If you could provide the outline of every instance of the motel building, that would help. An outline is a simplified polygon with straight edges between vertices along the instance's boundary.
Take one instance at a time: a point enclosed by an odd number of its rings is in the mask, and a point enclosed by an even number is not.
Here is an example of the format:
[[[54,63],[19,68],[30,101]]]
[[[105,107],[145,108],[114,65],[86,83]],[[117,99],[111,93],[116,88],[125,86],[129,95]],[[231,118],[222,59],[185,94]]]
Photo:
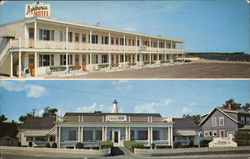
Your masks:
[[[66,113],[63,117],[59,118],[54,122],[54,126],[40,132],[40,135],[37,131],[38,128],[33,130],[31,129],[27,129],[27,123],[25,122],[19,131],[22,145],[28,145],[28,142],[31,141],[36,145],[36,143],[41,144],[41,141],[35,140],[43,138],[42,142],[45,146],[45,143],[52,141],[56,142],[59,148],[75,148],[75,145],[79,142],[83,142],[85,146],[89,147],[98,146],[101,141],[112,141],[115,146],[123,146],[123,141],[136,141],[142,143],[146,146],[150,146],[153,142],[157,146],[173,146],[173,125],[172,118],[163,118],[160,114],[150,113],[118,113],[118,105],[116,100],[114,100],[111,113],[103,113],[99,111],[92,113]],[[45,125],[44,123],[39,125]],[[36,136],[31,136],[35,134]]]
[[[119,30],[109,28],[105,28],[98,25],[89,25],[66,21],[59,20],[51,18],[50,4],[35,3],[26,5],[25,14],[25,19],[0,25],[0,74],[4,75],[21,77],[28,76],[36,76],[55,75],[80,73],[86,71],[111,70],[115,70],[129,68],[137,68],[149,66],[159,66],[164,64],[177,63],[183,63],[185,54],[183,47],[184,41],[167,38],[160,36],[147,35],[145,34]]]

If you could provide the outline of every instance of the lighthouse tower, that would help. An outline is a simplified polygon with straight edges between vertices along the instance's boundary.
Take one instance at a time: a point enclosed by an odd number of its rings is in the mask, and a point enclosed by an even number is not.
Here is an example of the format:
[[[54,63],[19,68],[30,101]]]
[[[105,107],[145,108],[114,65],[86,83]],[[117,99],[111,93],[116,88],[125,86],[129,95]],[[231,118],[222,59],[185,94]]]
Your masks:
[[[118,104],[117,106],[118,103],[115,99],[113,102],[112,108],[112,112],[110,113],[118,113]]]

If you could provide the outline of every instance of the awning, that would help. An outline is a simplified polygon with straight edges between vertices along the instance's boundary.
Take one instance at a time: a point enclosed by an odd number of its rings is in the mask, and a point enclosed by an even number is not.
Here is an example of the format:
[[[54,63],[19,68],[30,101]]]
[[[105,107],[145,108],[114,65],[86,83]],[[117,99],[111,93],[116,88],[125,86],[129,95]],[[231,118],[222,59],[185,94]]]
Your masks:
[[[46,136],[48,133],[48,131],[25,131],[27,132],[23,132],[24,136]]]
[[[238,129],[242,130],[250,130],[250,125],[246,125],[241,128]]]
[[[174,135],[177,136],[196,136],[196,134],[195,130],[178,130],[174,132]]]

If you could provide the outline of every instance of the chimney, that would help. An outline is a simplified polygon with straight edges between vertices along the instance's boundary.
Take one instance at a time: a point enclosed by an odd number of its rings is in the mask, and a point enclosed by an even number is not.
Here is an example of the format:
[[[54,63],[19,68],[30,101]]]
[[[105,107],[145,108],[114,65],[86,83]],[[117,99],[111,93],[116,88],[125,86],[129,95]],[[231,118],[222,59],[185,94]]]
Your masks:
[[[118,113],[118,105],[116,104],[118,104],[116,100],[114,100],[113,103],[112,108],[112,112],[110,113]]]
[[[232,105],[229,101],[227,104],[227,109],[232,110]]]

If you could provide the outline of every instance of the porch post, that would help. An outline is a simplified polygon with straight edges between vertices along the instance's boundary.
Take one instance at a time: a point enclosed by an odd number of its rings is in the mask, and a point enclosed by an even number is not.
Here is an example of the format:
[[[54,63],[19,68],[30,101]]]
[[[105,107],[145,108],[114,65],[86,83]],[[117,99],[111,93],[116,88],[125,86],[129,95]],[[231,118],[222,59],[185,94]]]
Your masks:
[[[109,68],[111,68],[111,53],[109,53]]]
[[[150,138],[150,143],[152,143],[153,139],[153,127],[151,127],[150,134],[151,135]]]
[[[125,140],[128,141],[128,127],[125,127],[125,137],[126,135]]]
[[[58,139],[58,148],[60,148],[61,138],[61,127],[59,125],[58,130],[59,128]]]
[[[152,58],[150,53],[149,56],[149,62],[151,65]]]
[[[92,62],[92,53],[90,53],[89,56],[89,62],[90,68],[88,69],[92,70],[93,69],[92,64],[93,60]]]
[[[167,127],[168,133],[168,138],[167,136],[168,140],[168,145],[171,146],[170,133],[170,127]]]
[[[173,149],[173,129],[174,128],[170,127],[171,132],[170,130],[171,134],[171,137],[170,135],[171,141],[171,146]]]
[[[20,79],[21,75],[21,51],[19,51],[19,59],[18,57],[19,61],[18,64],[19,68],[18,66],[19,70],[18,68],[19,72],[18,76]]]
[[[83,127],[81,127],[81,135],[80,133],[81,138],[81,142],[83,142]]]
[[[123,57],[123,61],[124,65],[123,63],[123,68],[125,68],[126,64],[125,65],[126,61],[126,57],[124,52]]]
[[[137,43],[137,38],[136,36],[135,43],[136,48],[138,44]]]
[[[13,77],[13,55],[11,51],[10,53],[10,70],[11,68],[10,73],[10,77]]]
[[[65,36],[66,44],[66,49],[68,49],[68,26],[66,26],[66,38]]]
[[[68,69],[69,59],[68,55],[69,57],[68,52],[66,52],[66,73],[68,73]]]
[[[37,22],[35,20],[34,25],[34,48],[37,48]]]
[[[107,132],[108,130],[106,126],[105,129],[106,130],[105,133],[105,141],[107,141]]]
[[[82,141],[81,140],[80,138],[80,134],[81,130],[80,131],[81,127],[78,127],[78,142]]]
[[[150,132],[150,127],[148,127],[148,144],[150,147],[151,143],[151,138],[150,140],[151,137],[151,133],[150,135],[151,130]]]
[[[34,75],[36,78],[37,74],[37,52],[33,53],[35,54],[34,57]]]
[[[111,50],[110,45],[111,47],[111,35],[112,34],[108,33],[109,39],[108,40],[109,50]]]
[[[120,54],[118,54],[118,64],[120,64]]]
[[[131,131],[131,127],[128,127],[128,140],[129,142],[131,140],[130,135],[131,137],[130,133]]]

